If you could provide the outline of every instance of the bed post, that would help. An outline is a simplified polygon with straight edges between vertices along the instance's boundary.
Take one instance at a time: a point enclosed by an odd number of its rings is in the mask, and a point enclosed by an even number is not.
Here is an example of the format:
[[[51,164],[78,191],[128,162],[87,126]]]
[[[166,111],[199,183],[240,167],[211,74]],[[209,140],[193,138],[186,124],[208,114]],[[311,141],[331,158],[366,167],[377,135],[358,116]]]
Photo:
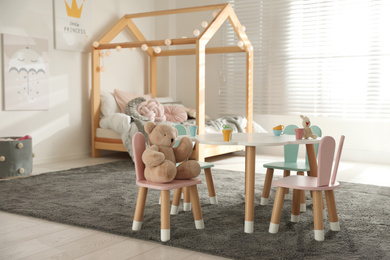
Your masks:
[[[91,120],[92,118],[91,127],[92,131],[91,135],[92,139],[92,157],[94,158],[100,156],[100,150],[96,149],[95,144],[96,130],[99,126],[100,112],[100,51],[92,47],[91,56],[91,68],[92,76],[91,99]]]
[[[196,45],[196,105],[197,103],[196,112],[196,123],[198,127],[198,134],[203,134],[205,126],[205,46],[207,42],[201,40],[197,40]],[[203,145],[198,143],[195,147],[195,152],[196,160],[201,161],[205,160]]]
[[[100,116],[100,87],[101,89],[100,81],[101,77],[100,64],[100,49],[96,47],[92,47],[91,54],[91,72],[92,76],[91,97],[91,127],[92,131],[91,135],[92,147],[92,154],[91,154],[93,158],[100,156],[100,152],[101,148],[99,149],[96,148],[96,131],[99,126]],[[98,40],[98,45],[108,43],[118,35],[123,29],[126,25],[126,18],[122,17],[111,29]]]
[[[150,56],[150,87],[149,91],[152,95],[153,97],[157,97],[157,57],[153,54],[151,55]]]

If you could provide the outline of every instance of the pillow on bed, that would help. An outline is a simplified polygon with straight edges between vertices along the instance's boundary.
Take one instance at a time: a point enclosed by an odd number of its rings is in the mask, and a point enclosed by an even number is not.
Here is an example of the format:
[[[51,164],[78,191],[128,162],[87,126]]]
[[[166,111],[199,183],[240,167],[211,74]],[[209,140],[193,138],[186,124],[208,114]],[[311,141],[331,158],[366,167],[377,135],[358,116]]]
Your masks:
[[[106,92],[101,92],[100,98],[101,106],[101,116],[104,117],[114,113],[119,113],[120,111],[118,106],[112,93]]]
[[[196,109],[187,107],[185,107],[186,113],[188,114],[188,118],[191,119],[196,119]],[[210,120],[210,117],[207,115],[205,115],[205,120]]]
[[[125,113],[125,109],[126,109],[128,103],[135,98],[139,97],[143,97],[147,100],[151,99],[154,97],[150,94],[142,95],[141,94],[131,93],[123,91],[116,89],[114,89],[114,97],[118,106],[120,109],[121,113]]]
[[[147,100],[143,97],[139,97],[134,99],[133,99],[130,101],[128,103],[125,110],[125,113],[134,119],[140,119],[138,120],[148,121],[148,117],[146,117],[140,114],[137,109],[140,103],[144,102]]]
[[[164,112],[166,117],[166,121],[175,122],[183,122],[187,120],[188,118],[187,113],[184,107],[185,106],[171,105],[167,105],[169,106],[164,105]]]
[[[159,122],[166,121],[166,117],[164,111],[164,107],[158,101],[154,99],[150,99],[139,104],[137,108],[137,111],[142,115],[148,117],[148,120],[154,122]]]

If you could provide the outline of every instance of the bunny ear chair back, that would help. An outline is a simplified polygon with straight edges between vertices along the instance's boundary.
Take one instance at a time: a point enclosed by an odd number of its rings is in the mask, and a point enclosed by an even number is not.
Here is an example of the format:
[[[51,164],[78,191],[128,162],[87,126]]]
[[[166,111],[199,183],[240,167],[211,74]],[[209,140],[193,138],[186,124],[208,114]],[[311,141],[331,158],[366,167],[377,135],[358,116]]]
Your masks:
[[[333,137],[327,136],[321,139],[318,155],[318,176],[316,177],[303,176],[299,175],[291,176],[279,179],[273,182],[273,186],[277,186],[277,190],[269,230],[270,233],[278,233],[280,221],[284,200],[284,196],[286,189],[293,189],[293,198],[291,214],[291,222],[299,222],[300,218],[300,206],[299,208],[301,191],[304,190],[312,191],[313,195],[314,236],[315,241],[324,241],[323,208],[323,192],[325,192],[331,231],[340,231],[334,194],[334,189],[339,188],[339,183],[335,180],[337,173],[345,136],[341,136],[339,146],[334,165],[335,141]],[[333,174],[332,171],[332,165],[333,167]]]

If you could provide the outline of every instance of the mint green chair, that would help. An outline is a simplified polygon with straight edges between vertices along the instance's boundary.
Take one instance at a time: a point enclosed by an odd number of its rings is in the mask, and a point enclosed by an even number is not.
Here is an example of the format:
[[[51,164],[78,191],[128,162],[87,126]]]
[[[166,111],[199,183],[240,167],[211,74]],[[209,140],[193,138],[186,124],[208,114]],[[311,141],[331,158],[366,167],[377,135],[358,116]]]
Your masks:
[[[297,161],[298,155],[299,145],[295,144],[291,145],[284,145],[284,161],[274,162],[264,164],[263,167],[267,168],[267,170],[260,204],[265,205],[268,203],[271,186],[273,175],[275,169],[284,170],[283,177],[290,176],[290,171],[296,171],[298,175],[304,175],[304,172],[309,172],[310,170],[307,154],[307,152],[305,162]],[[288,125],[284,130],[284,134],[295,135],[295,128],[299,127],[295,125]],[[311,126],[313,133],[320,137],[322,136],[322,130],[317,126]],[[306,211],[306,207],[305,196],[301,196],[301,208],[300,208],[302,212]],[[315,144],[315,150],[316,156],[318,152],[318,148],[319,144]],[[289,197],[289,192],[287,188],[286,191],[285,198]]]
[[[178,132],[178,136],[183,135],[187,135],[187,130],[185,126],[178,124],[180,125],[175,125],[174,127],[176,128]],[[179,141],[178,139],[175,143],[174,147],[178,146],[179,142]]]
[[[209,194],[210,204],[218,204],[217,199],[215,191],[211,168],[215,166],[214,163],[206,162],[202,162],[198,161],[200,168],[204,170]],[[171,215],[174,215],[178,214],[178,209],[180,202],[181,194],[176,194],[176,190],[173,198],[171,211]],[[189,196],[188,189],[183,189],[183,210],[186,211],[190,211],[191,209],[191,205]],[[178,124],[174,126],[178,131],[178,135],[188,135],[188,133],[186,127],[182,125]],[[179,141],[176,141],[174,147],[178,145]]]

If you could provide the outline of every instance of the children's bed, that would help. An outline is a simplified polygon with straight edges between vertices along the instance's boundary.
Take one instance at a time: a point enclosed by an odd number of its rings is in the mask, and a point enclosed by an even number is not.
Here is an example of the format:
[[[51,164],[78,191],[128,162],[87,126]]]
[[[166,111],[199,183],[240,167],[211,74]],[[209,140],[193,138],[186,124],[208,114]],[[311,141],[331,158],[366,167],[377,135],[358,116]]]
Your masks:
[[[91,101],[92,141],[92,157],[98,157],[101,150],[126,151],[132,156],[131,145],[131,138],[134,133],[142,130],[142,120],[135,120],[130,114],[118,113],[118,109],[111,103],[114,98],[112,93],[100,92],[100,77],[101,69],[100,60],[100,52],[107,49],[124,48],[142,48],[149,57],[149,92],[153,98],[157,96],[157,65],[156,61],[158,57],[181,55],[196,55],[196,108],[196,118],[180,123],[186,125],[197,124],[199,134],[210,132],[219,132],[223,124],[227,124],[232,127],[238,132],[243,131],[249,132],[258,131],[264,131],[261,127],[253,122],[253,48],[230,4],[215,5],[195,7],[125,15],[101,38],[92,45],[92,78]],[[232,53],[241,52],[246,54],[247,65],[246,80],[243,84],[246,89],[246,112],[245,116],[224,117],[213,120],[206,120],[205,109],[205,55],[216,53]],[[206,11],[214,11],[215,17],[198,36],[191,38],[183,38],[147,41],[131,19],[135,18]],[[227,19],[234,29],[240,41],[239,47],[233,46],[206,48],[207,43]],[[192,158],[203,162],[205,158],[221,154],[233,152],[244,149],[242,147],[230,146],[200,145],[196,144]],[[137,41],[133,42],[110,43],[123,29],[130,31]],[[190,49],[173,49],[158,51],[153,46],[190,45]],[[108,103],[113,106],[107,110]]]

